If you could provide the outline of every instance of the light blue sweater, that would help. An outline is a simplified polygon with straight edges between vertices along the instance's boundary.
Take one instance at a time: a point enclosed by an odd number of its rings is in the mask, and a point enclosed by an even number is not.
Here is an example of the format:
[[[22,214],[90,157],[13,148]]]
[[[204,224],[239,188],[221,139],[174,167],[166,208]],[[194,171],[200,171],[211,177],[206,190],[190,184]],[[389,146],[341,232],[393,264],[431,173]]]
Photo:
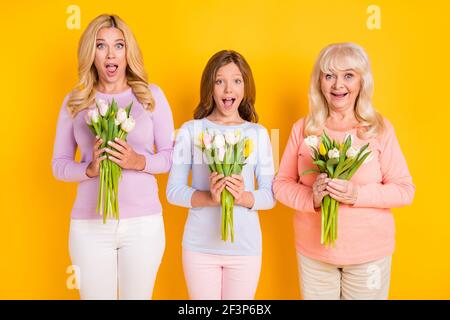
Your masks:
[[[192,251],[212,254],[227,255],[244,255],[249,256],[262,254],[262,247],[261,230],[257,210],[267,210],[273,208],[275,202],[272,191],[272,183],[274,175],[274,169],[271,144],[267,130],[260,125],[248,122],[234,126],[222,126],[205,118],[200,120],[192,120],[184,123],[178,132],[174,149],[173,161],[166,192],[168,201],[172,204],[189,208],[189,214],[185,225],[183,241],[183,248]],[[254,141],[254,149],[242,171],[246,191],[252,192],[254,197],[254,206],[250,209],[240,206],[234,205],[234,243],[221,241],[221,207],[203,207],[191,208],[191,197],[196,190],[209,191],[209,169],[204,159],[202,151],[196,147],[200,133],[206,129],[213,130],[218,130],[224,133],[228,130],[240,130],[243,136],[249,136]],[[189,174],[192,169],[192,186],[188,185]],[[258,189],[255,189],[255,176],[257,181]]]

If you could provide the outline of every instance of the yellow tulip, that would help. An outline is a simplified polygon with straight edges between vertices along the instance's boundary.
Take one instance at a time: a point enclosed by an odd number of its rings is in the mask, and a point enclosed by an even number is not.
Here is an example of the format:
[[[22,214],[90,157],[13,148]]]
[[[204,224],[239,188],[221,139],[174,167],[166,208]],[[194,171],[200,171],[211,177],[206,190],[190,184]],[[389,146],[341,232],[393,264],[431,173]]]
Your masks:
[[[253,141],[251,139],[247,139],[245,142],[244,151],[244,157],[247,158],[248,158],[251,153],[253,152],[254,144],[253,146]]]
[[[326,153],[326,149],[323,143],[320,143],[319,149],[319,153],[323,156],[325,156],[327,152]]]
[[[201,133],[200,133],[198,137],[199,144],[202,148],[204,145],[203,141],[204,133],[205,132],[203,132]]]

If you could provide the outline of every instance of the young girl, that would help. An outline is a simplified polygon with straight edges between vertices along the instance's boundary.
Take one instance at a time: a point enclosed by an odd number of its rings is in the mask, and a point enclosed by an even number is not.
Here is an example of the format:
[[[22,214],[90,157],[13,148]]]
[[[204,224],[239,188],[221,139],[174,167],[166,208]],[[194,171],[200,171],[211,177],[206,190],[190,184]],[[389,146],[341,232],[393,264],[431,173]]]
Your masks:
[[[267,130],[255,122],[259,121],[254,107],[255,97],[255,86],[250,67],[239,53],[232,51],[220,51],[209,60],[202,75],[200,103],[194,113],[195,120],[187,121],[178,132],[174,152],[173,164],[167,187],[167,197],[170,203],[190,208],[183,239],[183,266],[190,299],[253,299],[255,294],[260,274],[262,249],[261,232],[257,210],[267,210],[272,208],[275,203],[271,189],[274,171],[271,146]],[[201,150],[195,147],[197,138],[205,129],[223,132],[239,130],[243,136],[248,136],[253,140],[255,148],[243,169],[242,174],[228,177],[215,173],[210,174],[208,166],[203,159]],[[234,208],[234,242],[226,242],[221,239],[221,217],[220,194],[225,188],[235,197]],[[188,176],[192,169],[192,185],[188,186]],[[258,187],[256,191],[254,180],[256,176]]]
[[[59,115],[52,162],[54,176],[60,180],[78,183],[77,196],[71,215],[69,247],[72,264],[77,266],[77,278],[81,299],[151,299],[155,280],[165,247],[164,227],[155,174],[166,172],[170,169],[173,149],[173,123],[171,111],[163,92],[158,86],[148,84],[141,53],[131,30],[118,16],[100,15],[91,22],[81,37],[78,51],[80,83],[65,99]],[[94,137],[84,120],[88,110],[98,99],[110,102],[114,99],[122,109],[132,102],[131,114],[136,122],[134,130],[129,133],[127,141],[120,140],[110,141],[108,148],[100,148],[102,140]],[[122,168],[122,177],[119,183],[119,202],[120,220],[110,219],[104,224],[100,215],[96,212],[100,163],[107,157]],[[75,151],[78,147],[81,152],[81,162],[75,161]]]

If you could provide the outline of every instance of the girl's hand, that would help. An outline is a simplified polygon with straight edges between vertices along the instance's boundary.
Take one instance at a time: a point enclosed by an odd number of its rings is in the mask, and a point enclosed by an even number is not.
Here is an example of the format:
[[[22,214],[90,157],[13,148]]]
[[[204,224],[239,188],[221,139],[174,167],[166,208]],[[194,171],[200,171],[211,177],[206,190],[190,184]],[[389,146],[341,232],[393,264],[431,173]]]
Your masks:
[[[216,173],[218,172],[214,172],[209,175],[210,186],[210,190],[211,200],[212,200],[214,204],[220,204],[221,198],[221,193],[225,187],[226,185],[226,179],[223,179],[225,175],[221,174]]]
[[[129,169],[138,171],[142,171],[145,167],[146,163],[145,157],[135,152],[129,144],[125,141],[118,138],[113,139],[116,142],[110,141],[108,143],[109,146],[115,149],[105,148],[105,150],[108,154],[108,159],[119,165],[122,169]]]
[[[322,174],[318,175],[312,187],[313,191],[313,196],[314,208],[316,208],[320,207],[322,200],[325,196],[329,194],[327,187],[328,182],[332,179],[329,179],[326,173],[320,173]]]
[[[103,141],[102,139],[97,137],[97,139],[94,145],[93,150],[92,160],[88,166],[86,170],[86,175],[91,178],[95,177],[99,175],[100,167],[100,162],[105,159],[106,159],[106,155],[100,156],[105,152],[105,148],[99,149]]]
[[[233,196],[235,200],[234,204],[239,205],[243,195],[245,191],[245,187],[243,177],[240,175],[233,175],[231,176],[225,177],[226,185],[225,189],[226,188]]]
[[[351,181],[339,179],[331,179],[326,188],[332,198],[342,203],[351,205],[356,203],[357,195],[357,189],[356,185],[351,182]]]

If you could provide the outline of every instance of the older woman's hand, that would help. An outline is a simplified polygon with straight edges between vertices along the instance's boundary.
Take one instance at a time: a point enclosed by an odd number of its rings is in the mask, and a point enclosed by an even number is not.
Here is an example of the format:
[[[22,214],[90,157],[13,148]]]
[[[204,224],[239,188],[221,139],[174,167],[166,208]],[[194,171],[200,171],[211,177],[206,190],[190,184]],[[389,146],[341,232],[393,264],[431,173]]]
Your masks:
[[[327,183],[332,179],[329,179],[326,173],[321,173],[323,174],[318,175],[312,187],[313,191],[314,208],[316,208],[320,207],[322,199],[327,195],[330,193],[327,190]]]
[[[325,189],[329,192],[330,197],[342,203],[347,204],[355,204],[357,197],[357,192],[358,190],[356,186],[350,181],[338,179],[331,179]]]

